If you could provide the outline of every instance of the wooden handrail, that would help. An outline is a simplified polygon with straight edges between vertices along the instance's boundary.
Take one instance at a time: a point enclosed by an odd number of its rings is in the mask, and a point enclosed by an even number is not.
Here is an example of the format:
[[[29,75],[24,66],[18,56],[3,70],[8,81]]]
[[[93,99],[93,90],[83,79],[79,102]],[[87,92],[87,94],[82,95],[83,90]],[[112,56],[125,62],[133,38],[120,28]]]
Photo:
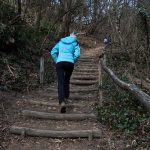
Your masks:
[[[117,85],[122,89],[125,90],[137,98],[137,101],[138,99],[140,103],[144,105],[145,109],[146,107],[149,112],[150,110],[150,96],[144,92],[134,84],[132,84],[126,83],[118,78],[111,69],[108,68],[104,62],[103,57],[104,57],[104,53],[102,53],[99,58],[100,58],[100,63],[102,68],[109,76],[114,82]]]

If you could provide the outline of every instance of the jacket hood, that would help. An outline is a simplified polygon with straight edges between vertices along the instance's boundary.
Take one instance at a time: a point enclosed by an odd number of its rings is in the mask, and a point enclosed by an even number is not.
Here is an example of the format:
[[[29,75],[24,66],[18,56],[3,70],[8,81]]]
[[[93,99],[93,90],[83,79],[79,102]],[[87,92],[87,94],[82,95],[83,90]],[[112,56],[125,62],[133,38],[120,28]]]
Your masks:
[[[66,44],[70,44],[76,42],[76,38],[74,38],[70,36],[64,38],[62,38],[61,41],[62,42]]]

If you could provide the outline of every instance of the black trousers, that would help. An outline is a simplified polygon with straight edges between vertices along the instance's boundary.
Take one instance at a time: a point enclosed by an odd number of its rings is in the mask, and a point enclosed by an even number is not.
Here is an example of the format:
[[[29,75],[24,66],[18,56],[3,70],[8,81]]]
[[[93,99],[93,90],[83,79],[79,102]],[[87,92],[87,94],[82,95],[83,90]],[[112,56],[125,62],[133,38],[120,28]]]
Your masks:
[[[70,62],[61,61],[63,62],[59,62],[56,64],[56,68],[58,80],[58,94],[59,104],[60,104],[64,101],[65,97],[67,100],[69,97],[69,88],[70,78],[72,74],[74,68],[74,64]]]

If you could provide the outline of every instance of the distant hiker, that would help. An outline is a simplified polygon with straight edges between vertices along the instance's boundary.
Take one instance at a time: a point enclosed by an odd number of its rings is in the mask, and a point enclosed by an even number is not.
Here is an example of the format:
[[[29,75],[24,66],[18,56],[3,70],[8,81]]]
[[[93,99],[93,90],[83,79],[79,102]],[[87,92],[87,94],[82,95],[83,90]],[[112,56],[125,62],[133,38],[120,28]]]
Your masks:
[[[106,46],[111,43],[111,37],[112,36],[108,35],[108,33],[106,33],[104,39],[104,43]]]
[[[104,38],[104,43],[107,44],[108,43],[108,39],[106,38]]]
[[[65,37],[60,40],[52,49],[51,51],[51,55],[53,59],[56,64],[56,69],[58,80],[58,95],[59,103],[61,107],[60,111],[61,113],[65,113],[66,111],[66,106],[67,100],[69,97],[69,88],[70,78],[72,74],[74,67],[74,65],[77,61],[80,56],[80,48],[79,44],[77,40],[77,33],[74,32],[70,34],[70,36]]]

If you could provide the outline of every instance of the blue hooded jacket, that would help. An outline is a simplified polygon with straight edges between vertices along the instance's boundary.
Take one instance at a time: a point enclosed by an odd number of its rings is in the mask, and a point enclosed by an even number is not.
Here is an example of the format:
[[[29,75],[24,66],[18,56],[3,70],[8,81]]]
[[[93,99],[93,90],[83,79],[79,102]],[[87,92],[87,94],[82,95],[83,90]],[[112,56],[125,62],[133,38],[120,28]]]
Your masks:
[[[55,62],[56,63],[63,61],[71,62],[72,63],[76,63],[78,59],[80,56],[80,48],[78,43],[76,39],[76,38],[69,36],[64,38],[63,38],[53,47],[51,51],[51,55],[53,59]]]

